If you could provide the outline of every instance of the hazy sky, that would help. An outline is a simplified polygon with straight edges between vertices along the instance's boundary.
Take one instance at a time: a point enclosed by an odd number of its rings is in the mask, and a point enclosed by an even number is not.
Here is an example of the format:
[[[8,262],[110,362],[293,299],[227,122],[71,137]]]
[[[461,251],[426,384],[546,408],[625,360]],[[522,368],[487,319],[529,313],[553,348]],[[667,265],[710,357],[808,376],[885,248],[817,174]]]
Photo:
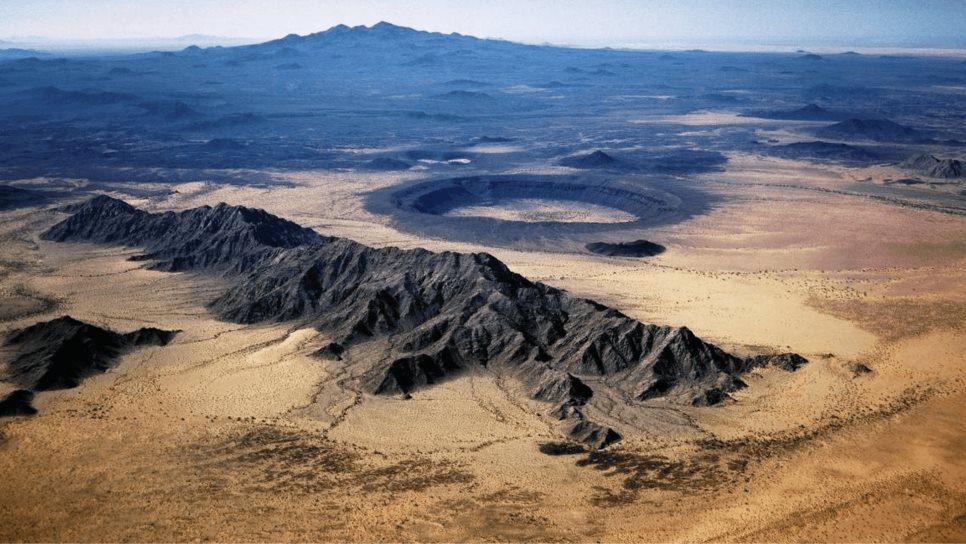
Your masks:
[[[369,25],[382,20],[426,30],[460,33],[535,43],[547,42],[576,45],[616,45],[669,42],[840,45],[966,47],[966,0],[496,0],[0,0],[0,37],[41,36],[64,39],[91,39],[176,36],[194,34],[274,39],[289,33],[308,34],[340,23]]]

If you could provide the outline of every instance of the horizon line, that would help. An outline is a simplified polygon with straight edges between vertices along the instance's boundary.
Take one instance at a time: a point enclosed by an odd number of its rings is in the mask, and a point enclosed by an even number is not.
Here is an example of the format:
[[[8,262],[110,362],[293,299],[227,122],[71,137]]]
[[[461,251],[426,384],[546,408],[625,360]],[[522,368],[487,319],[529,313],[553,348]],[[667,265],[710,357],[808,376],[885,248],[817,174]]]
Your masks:
[[[699,50],[710,52],[743,53],[788,53],[803,52],[829,54],[854,53],[876,55],[895,53],[913,54],[917,56],[966,56],[966,44],[959,45],[887,44],[872,40],[862,40],[866,45],[855,43],[851,45],[828,39],[815,43],[793,42],[774,39],[757,42],[750,38],[724,38],[703,40],[687,37],[666,38],[655,41],[642,40],[584,41],[577,42],[557,41],[524,41],[495,36],[478,36],[456,32],[424,30],[383,21],[368,25],[348,25],[340,23],[321,30],[304,34],[293,33],[269,36],[233,36],[208,34],[196,32],[172,36],[161,35],[96,38],[88,37],[0,36],[0,50],[15,49],[19,46],[55,46],[49,52],[115,51],[120,52],[152,47],[168,42],[181,42],[177,45],[191,46],[190,39],[200,39],[204,47],[219,47],[218,41],[225,41],[224,47],[234,47],[266,43],[294,35],[302,38],[327,32],[340,27],[371,30],[379,26],[387,26],[421,33],[438,34],[444,36],[456,35],[490,41],[496,41],[522,45],[594,50],[639,51],[676,51]],[[123,44],[127,47],[106,47],[112,44]],[[34,47],[37,52],[44,53],[49,51]]]

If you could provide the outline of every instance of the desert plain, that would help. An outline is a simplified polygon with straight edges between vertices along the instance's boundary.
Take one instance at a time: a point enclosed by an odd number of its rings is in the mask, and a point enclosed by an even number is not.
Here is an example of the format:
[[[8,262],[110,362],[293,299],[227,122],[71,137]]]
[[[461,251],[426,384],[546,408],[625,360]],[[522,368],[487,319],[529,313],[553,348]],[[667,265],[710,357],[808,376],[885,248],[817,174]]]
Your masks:
[[[471,163],[411,158],[411,169],[372,169],[325,165],[216,165],[220,178],[200,169],[192,180],[101,178],[6,169],[7,184],[44,197],[0,208],[0,328],[9,332],[64,315],[117,332],[149,327],[180,331],[170,344],[132,350],[76,388],[37,393],[37,415],[0,418],[0,541],[962,541],[966,539],[966,216],[962,185],[934,180],[895,188],[909,168],[892,159],[848,161],[795,157],[721,143],[736,129],[784,146],[824,123],[767,119],[725,104],[679,111],[642,111],[624,103],[600,124],[677,133],[675,138],[720,151],[719,165],[661,174],[652,186],[648,172],[547,158],[557,152],[529,155],[527,135],[465,149]],[[599,449],[565,439],[548,403],[534,398],[512,374],[483,365],[401,395],[380,395],[355,387],[345,364],[316,355],[333,337],[297,321],[233,322],[214,315],[208,304],[238,277],[151,269],[131,246],[49,241],[41,235],[70,215],[66,207],[103,193],[150,212],[180,211],[220,203],[261,209],[328,236],[347,238],[369,246],[491,254],[522,276],[611,307],[640,322],[687,327],[697,336],[739,356],[793,351],[809,361],[792,372],[762,366],[743,375],[745,386],[715,405],[695,406],[657,398],[635,401],[601,392],[586,408],[587,417],[619,431],[622,439]],[[635,219],[634,212],[575,198],[509,193],[455,207],[426,222],[411,221],[412,210],[385,214],[385,194],[431,180],[498,174],[512,178],[643,185],[678,197],[667,219],[613,230]],[[597,238],[612,242],[644,238],[665,246],[660,254],[642,258],[598,255],[582,246]],[[612,157],[630,156],[628,141],[611,142],[606,130],[560,155],[603,149]],[[387,146],[358,147],[352,157],[403,153]],[[524,241],[506,236],[514,228],[533,229]],[[237,182],[257,171],[271,183]],[[689,209],[690,190],[699,190],[703,202]],[[594,80],[595,91],[625,96]],[[500,223],[481,235],[470,227]],[[17,387],[1,382],[0,396]]]

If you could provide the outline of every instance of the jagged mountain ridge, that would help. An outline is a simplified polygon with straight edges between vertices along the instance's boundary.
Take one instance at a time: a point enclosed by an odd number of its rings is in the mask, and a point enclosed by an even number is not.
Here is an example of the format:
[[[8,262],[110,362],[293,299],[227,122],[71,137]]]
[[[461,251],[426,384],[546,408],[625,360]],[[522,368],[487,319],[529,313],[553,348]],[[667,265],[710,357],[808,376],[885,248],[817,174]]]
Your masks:
[[[902,167],[910,169],[927,176],[944,179],[953,179],[963,177],[964,173],[963,162],[957,159],[941,159],[929,154],[922,154],[911,158],[901,164]]]
[[[222,204],[215,207],[202,207],[178,213],[172,212],[153,214],[138,209],[122,201],[105,196],[99,196],[84,204],[66,207],[65,211],[74,214],[71,218],[56,225],[42,235],[43,239],[54,241],[78,240],[149,248],[147,253],[136,259],[158,261],[151,267],[158,270],[173,271],[223,267],[241,269],[250,266],[282,248],[290,248],[319,241],[324,238],[315,232],[259,210]]]
[[[178,332],[152,328],[143,328],[124,334],[83,322],[66,315],[53,320],[39,323],[21,330],[13,331],[6,339],[4,347],[13,351],[14,355],[8,365],[6,378],[22,388],[35,391],[41,391],[72,388],[78,386],[83,379],[94,374],[104,372],[114,364],[120,355],[135,347],[151,345],[167,345]]]
[[[886,119],[873,119],[851,118],[817,130],[816,134],[824,138],[849,140],[854,139],[882,142],[906,142],[922,139],[926,136],[917,130]]]
[[[597,377],[637,402],[660,397],[679,403],[704,405],[717,403],[745,384],[739,376],[753,367],[770,364],[772,358],[742,359],[698,339],[689,329],[643,324],[613,309],[520,276],[491,255],[368,247],[350,240],[325,237],[264,212],[222,205],[195,209],[175,214],[150,214],[108,197],[99,197],[69,210],[75,214],[43,235],[56,241],[91,241],[144,247],[147,255],[161,260],[163,270],[202,269],[235,275],[231,287],[209,305],[213,311],[227,320],[246,323],[295,320],[311,324],[335,340],[325,353],[351,362],[355,346],[378,347],[379,356],[368,357],[356,374],[359,387],[373,394],[405,394],[456,374],[485,367],[511,373],[520,379],[534,397],[559,405],[555,412],[573,432],[569,434],[602,446],[616,434],[585,420],[580,409],[594,394],[579,376]],[[182,218],[203,228],[180,229],[171,223]],[[271,236],[253,236],[271,230]]]

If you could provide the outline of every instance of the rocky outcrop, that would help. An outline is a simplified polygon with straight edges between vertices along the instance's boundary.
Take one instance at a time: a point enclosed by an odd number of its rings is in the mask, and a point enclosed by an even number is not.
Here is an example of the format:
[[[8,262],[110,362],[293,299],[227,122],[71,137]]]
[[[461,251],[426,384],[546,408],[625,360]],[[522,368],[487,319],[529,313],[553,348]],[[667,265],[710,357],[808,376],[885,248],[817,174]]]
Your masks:
[[[68,315],[53,320],[39,323],[10,333],[4,344],[4,351],[10,355],[4,378],[22,388],[23,392],[12,394],[3,402],[7,415],[25,415],[31,413],[28,409],[34,392],[77,387],[85,378],[105,371],[114,366],[121,355],[137,347],[167,345],[179,331],[169,331],[153,328],[142,328],[129,333],[122,334],[77,320]]]
[[[25,389],[40,391],[72,388],[78,386],[83,379],[91,375],[103,372],[115,364],[120,355],[136,347],[152,345],[167,345],[178,332],[150,328],[143,328],[126,334],[118,333],[65,316],[50,321],[38,323],[21,330],[14,331],[7,337],[4,348],[12,351],[13,355],[8,365],[6,379]]]
[[[665,246],[645,240],[635,240],[637,241],[615,243],[597,242],[589,243],[585,246],[587,250],[593,253],[606,256],[627,257],[648,257],[657,255],[662,253],[666,250]]]
[[[874,161],[880,158],[875,152],[865,148],[846,144],[821,141],[806,141],[782,145],[770,146],[767,149],[770,154],[781,157],[795,159],[804,158],[823,159],[837,161],[844,161],[867,162]]]
[[[33,415],[37,413],[37,409],[32,406],[32,402],[34,397],[34,392],[27,390],[19,389],[10,393],[2,400],[0,400],[0,417]]]
[[[134,259],[155,261],[153,269],[172,271],[224,268],[239,270],[265,260],[267,256],[280,250],[319,241],[322,237],[313,231],[259,210],[221,204],[213,208],[206,206],[178,213],[170,212],[152,214],[138,209],[122,201],[105,196],[100,196],[82,204],[68,207],[64,210],[73,214],[70,218],[56,225],[42,235],[43,239],[55,241],[80,240],[101,243],[143,247],[146,253]]]
[[[624,166],[622,162],[610,155],[600,150],[597,150],[592,153],[567,157],[561,160],[560,164],[567,167],[583,169],[612,168]]]
[[[880,142],[907,142],[925,138],[920,132],[912,128],[884,119],[869,119],[851,118],[818,130],[816,133],[822,138],[849,140],[868,140]]]
[[[952,179],[964,177],[964,173],[963,162],[957,159],[940,159],[930,154],[922,154],[904,161],[901,166],[926,176],[945,179]]]

